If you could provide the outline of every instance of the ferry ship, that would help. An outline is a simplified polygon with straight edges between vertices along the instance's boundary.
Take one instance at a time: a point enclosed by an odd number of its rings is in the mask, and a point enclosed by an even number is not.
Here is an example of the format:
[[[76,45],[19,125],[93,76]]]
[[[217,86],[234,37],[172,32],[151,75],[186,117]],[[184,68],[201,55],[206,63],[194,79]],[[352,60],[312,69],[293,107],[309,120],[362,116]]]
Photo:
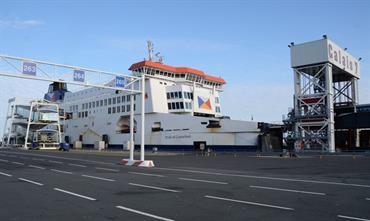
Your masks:
[[[145,74],[145,149],[157,148],[159,150],[191,150],[205,148],[215,150],[256,150],[259,132],[258,122],[233,120],[222,115],[220,95],[223,85],[227,82],[222,78],[213,76],[196,69],[187,67],[176,67],[164,64],[162,61],[154,60],[149,55],[149,59],[132,64],[129,68],[133,75],[138,76]],[[64,96],[60,96],[60,91],[51,88],[45,98],[50,97],[57,92],[60,97],[64,97],[61,106],[68,115],[64,124],[64,138],[66,142],[78,147],[93,148],[97,142],[104,141],[105,148],[112,149],[130,149],[130,110],[134,109],[134,143],[136,148],[140,145],[141,105],[141,95],[133,95],[128,92],[118,91],[102,88],[89,88],[74,92],[63,92]],[[139,89],[139,81],[133,87]]]

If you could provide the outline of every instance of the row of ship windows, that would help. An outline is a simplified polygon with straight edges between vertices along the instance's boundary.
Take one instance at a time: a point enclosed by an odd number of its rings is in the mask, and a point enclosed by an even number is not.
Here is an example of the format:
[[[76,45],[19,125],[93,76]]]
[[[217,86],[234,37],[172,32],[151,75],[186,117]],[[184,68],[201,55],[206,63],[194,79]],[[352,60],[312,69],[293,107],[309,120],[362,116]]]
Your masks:
[[[176,110],[183,109],[181,110],[185,109],[190,110],[192,109],[192,103],[190,102],[169,102],[168,105],[168,109],[171,110]]]
[[[186,80],[193,81],[200,83],[204,82],[206,85],[217,86],[222,86],[220,85],[222,84],[204,80],[201,76],[196,75],[189,73],[176,74],[171,72],[167,72],[165,71],[148,68],[146,72],[146,74],[153,75],[159,75],[167,77],[178,78],[186,78]],[[138,71],[139,73],[143,72],[143,68],[142,67],[135,70]]]
[[[131,106],[129,105],[121,105],[123,106],[109,107],[108,108],[108,114],[113,114],[117,113],[130,112],[131,110]],[[133,107],[134,111],[136,111],[136,107],[135,103]]]
[[[186,99],[193,99],[193,93],[191,92],[186,92],[179,91],[175,92],[167,92],[167,99],[176,99],[180,98],[180,99],[184,97]]]
[[[130,99],[131,95],[123,95],[125,96],[120,96],[106,99],[102,100],[95,101],[87,103],[83,103],[81,107],[82,110],[85,110],[97,107],[101,107],[114,104],[113,105],[121,103],[130,102]],[[78,105],[74,105],[70,106],[70,112],[77,111],[78,111],[79,108]],[[134,95],[134,100],[136,100],[136,98]]]

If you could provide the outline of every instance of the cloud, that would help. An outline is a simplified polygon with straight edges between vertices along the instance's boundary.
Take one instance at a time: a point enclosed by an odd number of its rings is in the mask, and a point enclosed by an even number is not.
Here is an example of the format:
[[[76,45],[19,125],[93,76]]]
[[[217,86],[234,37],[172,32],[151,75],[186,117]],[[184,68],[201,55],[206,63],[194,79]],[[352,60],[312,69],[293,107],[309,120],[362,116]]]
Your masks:
[[[226,84],[225,90],[221,95],[221,105],[222,113],[229,116],[233,119],[240,120],[251,120],[252,117],[255,121],[272,122],[281,122],[282,116],[287,114],[289,109],[293,104],[293,88],[292,84],[279,84],[271,83],[259,84],[252,82],[242,84],[235,84],[230,87]]]
[[[17,19],[13,20],[0,20],[0,28],[24,28],[35,27],[43,25],[44,23],[43,21],[35,20],[22,20]]]

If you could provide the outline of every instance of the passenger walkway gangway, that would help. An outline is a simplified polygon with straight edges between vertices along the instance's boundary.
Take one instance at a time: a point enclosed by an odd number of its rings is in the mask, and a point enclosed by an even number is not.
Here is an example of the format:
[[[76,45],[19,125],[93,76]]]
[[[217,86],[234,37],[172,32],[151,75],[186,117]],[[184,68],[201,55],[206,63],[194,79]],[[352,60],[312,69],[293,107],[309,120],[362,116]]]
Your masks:
[[[5,55],[0,55],[0,76],[25,79],[31,80],[66,83],[66,84],[87,87],[92,87],[109,89],[128,92],[132,97],[140,93],[142,97],[141,101],[142,103],[141,107],[145,107],[145,73],[142,73],[141,76],[127,75],[120,73],[105,71],[82,67],[68,65],[55,63],[32,59]],[[144,155],[145,146],[144,133],[145,129],[144,128],[145,111],[141,109],[141,149],[140,160],[145,162]],[[133,128],[130,128],[131,137],[130,160],[134,160],[133,157],[134,146],[133,137]],[[112,82],[114,78],[114,84],[107,84],[108,82]],[[130,117],[133,119],[133,109]],[[134,84],[140,85],[135,89]]]

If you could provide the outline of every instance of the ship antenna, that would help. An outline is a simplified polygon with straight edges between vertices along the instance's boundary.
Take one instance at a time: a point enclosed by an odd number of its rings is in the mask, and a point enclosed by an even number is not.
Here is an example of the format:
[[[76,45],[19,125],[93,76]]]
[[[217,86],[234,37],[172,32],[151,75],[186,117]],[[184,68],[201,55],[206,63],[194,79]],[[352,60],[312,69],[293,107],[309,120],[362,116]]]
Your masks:
[[[148,56],[149,61],[152,61],[153,60],[153,56],[154,50],[153,43],[151,41],[147,41]]]

